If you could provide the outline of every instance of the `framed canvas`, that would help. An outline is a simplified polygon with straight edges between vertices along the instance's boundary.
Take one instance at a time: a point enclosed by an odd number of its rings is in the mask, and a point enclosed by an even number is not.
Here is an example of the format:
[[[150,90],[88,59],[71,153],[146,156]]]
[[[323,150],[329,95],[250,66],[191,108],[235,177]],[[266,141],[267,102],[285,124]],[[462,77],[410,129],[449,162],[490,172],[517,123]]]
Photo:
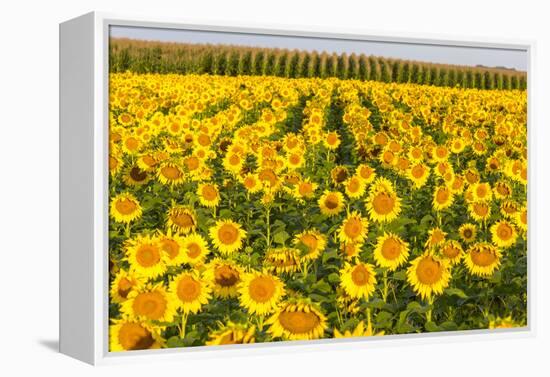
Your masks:
[[[528,98],[532,43],[515,41],[451,40],[339,30],[295,30],[239,25],[209,25],[91,13],[60,24],[60,351],[91,364],[141,359],[203,357],[243,354],[364,347],[403,342],[452,341],[531,335],[533,330],[528,211],[531,130]]]

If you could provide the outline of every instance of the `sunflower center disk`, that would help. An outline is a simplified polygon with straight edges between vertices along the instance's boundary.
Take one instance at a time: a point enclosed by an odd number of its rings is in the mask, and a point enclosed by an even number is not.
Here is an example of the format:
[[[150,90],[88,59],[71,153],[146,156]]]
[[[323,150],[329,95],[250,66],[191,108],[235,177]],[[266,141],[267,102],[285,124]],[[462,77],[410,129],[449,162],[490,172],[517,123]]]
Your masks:
[[[146,349],[150,348],[154,344],[154,340],[150,332],[146,329],[140,325],[136,323],[126,323],[122,325],[119,331],[118,336],[119,341],[124,349],[129,350],[135,350]]]
[[[156,264],[160,261],[160,254],[158,248],[153,245],[144,245],[136,252],[136,259],[140,265],[146,267],[150,267]]]
[[[267,277],[256,277],[250,282],[249,289],[249,293],[251,298],[255,301],[262,303],[269,301],[275,292],[275,284],[271,278]]]
[[[218,232],[218,235],[221,242],[227,245],[231,245],[232,244],[237,240],[238,236],[238,230],[233,226],[229,224],[225,224],[220,227],[220,228]]]
[[[291,333],[296,334],[303,334],[308,333],[313,330],[318,326],[320,322],[319,317],[315,313],[311,312],[305,313],[307,312],[297,311],[292,312],[284,311],[279,316],[279,320],[283,328],[284,328]]]
[[[441,265],[430,257],[427,257],[420,261],[416,271],[418,279],[421,283],[427,285],[431,285],[438,282],[441,278],[443,273]]]
[[[352,279],[355,284],[361,286],[362,286],[367,284],[369,279],[369,273],[365,267],[361,265],[357,265],[359,266],[355,267],[351,274]]]
[[[122,199],[117,202],[116,203],[116,208],[121,214],[126,215],[132,214],[136,209],[137,207],[136,203],[133,200],[125,198],[126,199]]]
[[[393,209],[394,205],[394,202],[391,196],[386,193],[378,193],[380,194],[376,195],[373,201],[373,207],[374,209],[378,214],[385,215],[389,214]]]
[[[196,299],[200,295],[201,289],[200,283],[196,281],[190,277],[183,277],[180,281],[177,287],[177,294],[179,299],[184,302],[190,302]]]

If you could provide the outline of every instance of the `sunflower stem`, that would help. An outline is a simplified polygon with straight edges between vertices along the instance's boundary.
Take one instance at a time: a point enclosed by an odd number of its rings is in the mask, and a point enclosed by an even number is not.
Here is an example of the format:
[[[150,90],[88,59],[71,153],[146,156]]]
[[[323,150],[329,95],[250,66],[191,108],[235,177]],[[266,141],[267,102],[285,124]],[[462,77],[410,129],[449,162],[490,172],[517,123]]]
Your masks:
[[[188,316],[189,315],[185,313],[183,314],[182,315],[180,331],[180,338],[183,339],[185,338],[186,332],[186,327]]]
[[[125,237],[128,238],[129,238],[131,233],[130,228],[130,222],[127,222],[125,228]]]
[[[388,294],[388,270],[386,269],[384,269],[383,278],[383,282],[384,286],[383,291],[383,301],[386,302]]]
[[[428,302],[429,308],[426,314],[426,318],[427,322],[431,322],[432,320],[432,314],[434,298],[431,295],[428,299]]]
[[[269,249],[271,245],[271,240],[270,221],[270,212],[271,208],[272,207],[268,206],[266,208],[266,234],[267,248]]]
[[[264,323],[264,316],[257,316],[257,320],[256,320],[258,328],[258,329],[260,332],[263,331]]]
[[[372,317],[371,308],[369,308],[371,307],[367,308],[367,324],[368,328],[372,328]]]
[[[340,328],[342,328],[344,323],[343,324],[342,316],[339,309],[338,308],[337,306],[336,308],[336,312],[338,321]]]

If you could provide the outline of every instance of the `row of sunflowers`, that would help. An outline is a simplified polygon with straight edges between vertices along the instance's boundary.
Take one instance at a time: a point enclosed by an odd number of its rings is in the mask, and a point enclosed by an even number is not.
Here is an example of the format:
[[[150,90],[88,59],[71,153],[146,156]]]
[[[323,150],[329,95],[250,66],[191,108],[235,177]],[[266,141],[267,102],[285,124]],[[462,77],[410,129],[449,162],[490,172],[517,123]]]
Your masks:
[[[109,239],[110,271],[110,351],[345,337],[526,326],[527,188],[526,92],[517,90],[492,91],[319,78],[293,79],[263,76],[238,76],[135,74],[129,72],[110,74],[110,216]]]

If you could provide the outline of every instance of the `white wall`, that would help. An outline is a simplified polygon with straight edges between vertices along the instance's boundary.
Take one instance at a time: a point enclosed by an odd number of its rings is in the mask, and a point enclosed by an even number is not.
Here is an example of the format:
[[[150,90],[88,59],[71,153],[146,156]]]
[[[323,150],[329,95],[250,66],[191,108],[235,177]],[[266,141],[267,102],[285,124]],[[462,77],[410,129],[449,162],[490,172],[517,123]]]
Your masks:
[[[547,352],[550,348],[549,311],[550,274],[545,272],[550,265],[547,235],[549,206],[547,164],[550,120],[547,109],[550,98],[550,42],[548,30],[548,11],[543,9],[543,1],[479,1],[461,0],[445,6],[443,1],[386,1],[354,6],[351,0],[316,1],[280,0],[263,3],[257,1],[111,0],[50,1],[6,0],[1,3],[0,114],[0,282],[0,374],[8,376],[34,373],[118,376],[183,375],[298,375],[336,375],[346,373],[424,376],[492,375],[497,376],[544,375],[550,370]],[[433,33],[440,36],[529,38],[537,40],[535,82],[532,98],[536,149],[530,162],[535,166],[529,185],[537,189],[531,205],[537,213],[530,227],[536,259],[537,336],[533,338],[465,343],[452,338],[446,343],[432,342],[418,346],[400,346],[337,352],[302,353],[245,358],[220,359],[110,367],[95,369],[53,352],[51,348],[56,346],[58,325],[58,23],[91,10],[99,10],[148,15],[194,18],[198,21],[237,21],[278,24],[360,28],[377,31]]]

